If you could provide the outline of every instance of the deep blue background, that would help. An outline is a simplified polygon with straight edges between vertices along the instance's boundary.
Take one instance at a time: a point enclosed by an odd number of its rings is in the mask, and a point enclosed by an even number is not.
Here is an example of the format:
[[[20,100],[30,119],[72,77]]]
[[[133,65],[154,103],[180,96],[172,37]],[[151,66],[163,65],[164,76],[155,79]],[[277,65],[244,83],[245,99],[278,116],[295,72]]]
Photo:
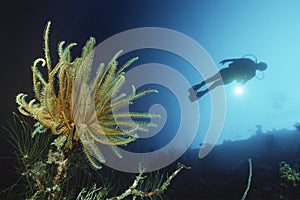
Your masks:
[[[45,25],[48,20],[52,20],[52,27],[50,37],[50,46],[53,64],[57,58],[56,51],[58,41],[78,42],[78,47],[72,52],[77,56],[88,37],[93,36],[99,42],[122,31],[134,28],[151,26],[170,28],[181,32],[191,37],[200,43],[207,51],[216,63],[225,58],[240,57],[249,53],[255,54],[259,60],[267,62],[269,66],[262,81],[252,80],[245,86],[243,94],[238,96],[233,93],[235,83],[226,87],[227,101],[227,116],[224,130],[219,141],[246,138],[254,133],[258,124],[262,125],[263,129],[282,128],[292,128],[293,124],[298,121],[300,108],[298,86],[300,81],[299,77],[300,29],[300,1],[258,1],[222,0],[216,1],[202,0],[178,1],[164,0],[141,1],[137,0],[125,1],[75,1],[66,1],[6,2],[2,4],[0,13],[1,35],[1,71],[0,75],[1,87],[1,126],[5,126],[5,121],[11,119],[11,112],[16,111],[15,96],[21,92],[27,93],[32,97],[32,89],[31,66],[35,58],[43,56],[43,33]],[[203,127],[200,127],[195,147],[200,143],[209,121],[210,105],[209,96],[205,96],[199,103],[203,114]],[[0,157],[7,157],[9,149],[1,133],[0,148]],[[161,59],[172,65],[185,63],[167,55]],[[6,174],[9,159],[0,159],[1,174]],[[194,84],[200,82],[199,76],[191,76],[187,78]],[[175,99],[173,104],[169,105],[169,111],[177,111]],[[165,97],[167,102],[174,97],[170,95]],[[152,59],[161,61],[160,55]],[[177,128],[170,123],[169,127]],[[159,140],[170,139],[160,137]],[[175,115],[174,120],[179,120]],[[160,141],[162,145],[166,141]]]

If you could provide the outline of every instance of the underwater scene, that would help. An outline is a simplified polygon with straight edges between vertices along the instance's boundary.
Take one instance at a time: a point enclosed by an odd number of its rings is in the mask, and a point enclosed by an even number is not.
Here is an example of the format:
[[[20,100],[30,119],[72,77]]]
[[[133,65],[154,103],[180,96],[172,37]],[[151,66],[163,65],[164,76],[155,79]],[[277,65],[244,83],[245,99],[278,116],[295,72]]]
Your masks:
[[[285,1],[277,0],[260,1],[256,0],[163,0],[141,1],[135,0],[55,1],[6,2],[1,13],[2,62],[1,85],[2,90],[0,130],[0,199],[101,200],[163,200],[300,200],[300,109],[299,80],[300,67],[298,59],[300,54],[300,2],[296,0]]]

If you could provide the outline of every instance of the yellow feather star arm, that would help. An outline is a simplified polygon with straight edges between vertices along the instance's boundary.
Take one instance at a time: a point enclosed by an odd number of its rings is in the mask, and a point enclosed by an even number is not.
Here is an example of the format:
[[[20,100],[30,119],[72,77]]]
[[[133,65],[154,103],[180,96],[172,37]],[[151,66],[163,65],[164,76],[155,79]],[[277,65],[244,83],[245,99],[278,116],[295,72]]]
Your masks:
[[[35,94],[35,98],[26,103],[26,94],[21,93],[16,96],[16,102],[19,106],[18,109],[23,115],[32,117],[38,121],[34,134],[50,129],[52,134],[57,135],[53,143],[58,149],[72,149],[74,142],[81,141],[85,153],[92,166],[98,169],[100,167],[98,162],[106,162],[99,145],[108,145],[118,157],[122,157],[116,146],[130,143],[138,138],[137,132],[142,131],[147,131],[148,127],[156,126],[152,123],[148,123],[149,119],[160,116],[156,114],[132,112],[126,113],[116,112],[133,103],[133,101],[147,94],[158,92],[155,90],[147,90],[137,93],[134,86],[132,86],[132,94],[118,94],[126,80],[124,75],[126,70],[138,57],[131,59],[119,68],[117,60],[123,51],[118,51],[107,65],[101,63],[93,80],[89,80],[91,68],[95,51],[95,38],[90,38],[83,47],[81,57],[72,59],[70,50],[77,44],[72,43],[65,46],[64,40],[58,44],[58,51],[59,61],[53,68],[51,64],[49,44],[50,21],[45,28],[44,39],[44,58],[39,58],[35,60],[32,67],[33,79],[33,90]],[[47,75],[44,76],[39,70],[38,65],[47,68]],[[140,119],[133,122],[133,118]]]

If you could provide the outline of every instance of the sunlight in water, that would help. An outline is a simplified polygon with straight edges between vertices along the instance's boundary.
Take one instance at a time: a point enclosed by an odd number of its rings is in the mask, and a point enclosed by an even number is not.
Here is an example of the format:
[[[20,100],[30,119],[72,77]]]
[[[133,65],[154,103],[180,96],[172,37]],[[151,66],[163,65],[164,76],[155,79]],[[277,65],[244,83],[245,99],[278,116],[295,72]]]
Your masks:
[[[234,91],[236,91],[234,92],[238,95],[241,95],[243,92],[243,88],[241,86],[237,86]]]

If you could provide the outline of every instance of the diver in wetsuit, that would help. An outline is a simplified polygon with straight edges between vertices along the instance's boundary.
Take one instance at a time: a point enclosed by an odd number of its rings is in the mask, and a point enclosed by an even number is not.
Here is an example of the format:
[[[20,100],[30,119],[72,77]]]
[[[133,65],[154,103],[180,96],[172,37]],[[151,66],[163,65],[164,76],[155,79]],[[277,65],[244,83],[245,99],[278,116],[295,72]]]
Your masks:
[[[256,70],[263,71],[267,69],[267,64],[263,62],[261,62],[257,63],[252,60],[248,58],[239,58],[237,59],[226,59],[221,61],[220,64],[224,65],[226,63],[230,62],[230,64],[225,68],[221,69],[218,73],[204,81],[203,81],[199,84],[195,85],[189,89],[190,95],[189,97],[192,102],[195,101],[211,90],[223,84],[225,85],[230,83],[235,80],[240,83],[244,84],[245,83],[251,79],[256,76]],[[197,90],[204,86],[206,84],[210,83],[213,82],[211,86],[207,89],[197,92]]]

